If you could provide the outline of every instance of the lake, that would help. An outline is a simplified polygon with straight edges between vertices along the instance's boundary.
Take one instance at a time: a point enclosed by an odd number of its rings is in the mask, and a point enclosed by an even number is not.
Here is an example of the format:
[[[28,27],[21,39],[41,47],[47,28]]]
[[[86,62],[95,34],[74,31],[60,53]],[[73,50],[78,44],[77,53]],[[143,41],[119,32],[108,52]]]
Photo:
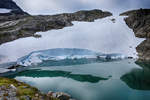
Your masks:
[[[132,60],[126,59],[128,60],[123,60],[108,62],[95,63],[87,64],[74,65],[62,66],[43,66],[37,67],[39,66],[33,67],[31,68],[26,71],[19,73],[15,75],[11,76],[12,77],[18,80],[29,84],[36,87],[43,92],[47,93],[49,91],[60,91],[68,93],[72,95],[75,99],[80,100],[149,100],[150,96],[150,72],[149,65],[136,64],[134,60]]]

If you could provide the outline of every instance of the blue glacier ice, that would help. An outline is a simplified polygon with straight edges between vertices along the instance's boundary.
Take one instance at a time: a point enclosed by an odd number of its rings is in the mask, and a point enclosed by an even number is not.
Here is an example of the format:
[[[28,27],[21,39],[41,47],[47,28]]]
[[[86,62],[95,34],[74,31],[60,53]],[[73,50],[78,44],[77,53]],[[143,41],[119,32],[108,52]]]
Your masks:
[[[92,62],[103,61],[117,59],[121,59],[125,58],[123,55],[119,54],[104,54],[99,52],[95,52],[87,49],[69,48],[54,48],[56,49],[52,49],[37,51],[31,52],[30,54],[20,58],[17,60],[17,64],[24,66],[31,66],[41,64],[41,65],[46,63],[47,66],[47,64],[50,65],[64,65],[81,64],[90,63]]]

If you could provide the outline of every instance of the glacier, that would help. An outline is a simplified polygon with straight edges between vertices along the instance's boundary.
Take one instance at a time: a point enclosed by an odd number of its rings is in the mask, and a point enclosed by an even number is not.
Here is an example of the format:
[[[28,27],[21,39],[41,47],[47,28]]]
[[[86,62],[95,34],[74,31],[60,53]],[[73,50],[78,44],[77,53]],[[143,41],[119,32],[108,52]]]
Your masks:
[[[117,59],[121,59],[125,58],[125,56],[121,54],[105,54],[98,52],[92,51],[87,49],[71,48],[57,48],[53,49],[43,50],[31,52],[30,54],[25,56],[18,59],[17,62],[18,65],[27,66],[32,66],[44,63],[46,62],[47,63],[51,63],[48,65],[53,65],[51,64],[58,65],[64,65],[65,62],[65,66],[67,64],[82,64],[94,62],[99,61],[104,61]]]
[[[45,32],[38,32],[37,34],[43,36],[40,38],[29,37],[27,38],[21,38],[17,40],[4,44],[3,43],[0,47],[0,55],[4,56],[0,64],[10,62],[15,62],[17,59],[29,54],[30,53],[34,51],[44,50],[56,48],[79,48],[91,50],[99,52],[102,52],[106,54],[117,53],[132,57],[137,58],[136,46],[145,39],[139,39],[134,36],[134,34],[131,29],[129,29],[123,20],[125,17],[116,16],[112,16],[103,19],[97,20],[94,22],[89,23],[87,22],[73,22],[75,26],[69,27],[67,27],[63,29],[57,30],[52,30]],[[117,19],[115,23],[114,24],[111,20],[113,18]],[[30,43],[26,43],[27,40]],[[15,48],[18,47],[20,48]]]

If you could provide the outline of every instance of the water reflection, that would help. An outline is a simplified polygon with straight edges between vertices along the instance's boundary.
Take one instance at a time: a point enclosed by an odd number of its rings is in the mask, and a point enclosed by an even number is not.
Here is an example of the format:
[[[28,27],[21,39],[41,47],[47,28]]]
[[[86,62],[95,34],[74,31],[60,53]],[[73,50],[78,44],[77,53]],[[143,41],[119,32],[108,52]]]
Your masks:
[[[145,66],[143,69],[133,62],[136,62],[132,60],[123,60],[121,61],[108,62],[100,63],[95,63],[79,65],[65,66],[55,66],[32,68],[27,71],[19,73],[13,76],[10,76],[20,81],[25,82],[35,87],[36,87],[43,92],[47,93],[49,91],[60,91],[68,93],[72,95],[75,99],[80,100],[149,100],[150,96],[150,73],[150,69]]]
[[[144,69],[134,69],[130,72],[126,74],[121,77],[121,80],[125,82],[130,88],[138,90],[150,90],[150,64],[146,63],[141,63],[137,62],[135,63],[143,68]]]
[[[70,73],[72,72],[62,71],[55,71],[43,70],[37,69],[33,69],[31,70],[30,70],[16,74],[15,76],[19,76],[19,77],[23,76],[28,77],[38,78],[41,77],[39,78],[44,77],[59,77],[70,78],[77,81],[84,82],[96,83],[100,81],[101,80],[108,80],[108,78],[97,77],[95,76],[89,75],[75,74]],[[14,78],[14,76],[10,76],[13,78]]]

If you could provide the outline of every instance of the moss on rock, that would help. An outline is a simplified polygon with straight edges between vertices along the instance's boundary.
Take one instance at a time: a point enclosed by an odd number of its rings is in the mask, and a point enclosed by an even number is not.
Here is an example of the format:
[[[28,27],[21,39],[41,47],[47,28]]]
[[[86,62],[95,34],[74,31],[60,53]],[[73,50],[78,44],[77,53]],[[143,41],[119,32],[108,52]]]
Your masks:
[[[33,87],[22,82],[20,82],[14,79],[11,79],[0,77],[0,99],[3,98],[8,98],[10,99],[15,97],[19,100],[59,100],[59,99],[47,96],[46,94],[42,94],[37,88]],[[11,93],[15,94],[13,95],[13,97]]]

